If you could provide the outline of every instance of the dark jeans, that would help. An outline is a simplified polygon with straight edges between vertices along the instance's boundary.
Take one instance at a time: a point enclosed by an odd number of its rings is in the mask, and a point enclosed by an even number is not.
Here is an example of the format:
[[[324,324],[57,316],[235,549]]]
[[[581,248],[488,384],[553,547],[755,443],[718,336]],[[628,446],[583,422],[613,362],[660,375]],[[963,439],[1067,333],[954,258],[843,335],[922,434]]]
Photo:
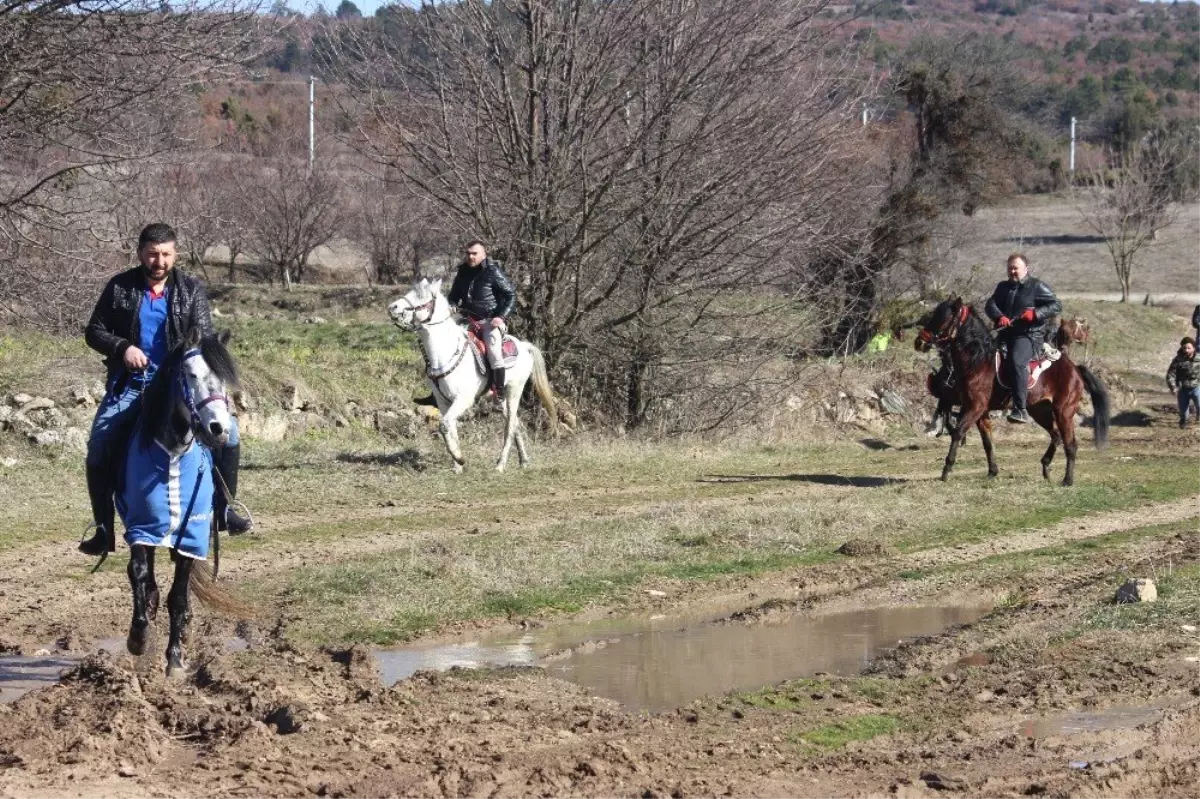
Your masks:
[[[1194,404],[1197,409],[1197,416],[1200,420],[1200,387],[1194,387],[1188,388],[1180,387],[1177,392],[1180,426],[1186,424],[1188,416],[1189,406]]]
[[[1027,335],[1012,335],[1007,338],[1008,358],[1007,362],[1006,377],[1011,390],[1014,410],[1027,410],[1027,402],[1029,369],[1028,365],[1035,352],[1041,350],[1041,340]]]

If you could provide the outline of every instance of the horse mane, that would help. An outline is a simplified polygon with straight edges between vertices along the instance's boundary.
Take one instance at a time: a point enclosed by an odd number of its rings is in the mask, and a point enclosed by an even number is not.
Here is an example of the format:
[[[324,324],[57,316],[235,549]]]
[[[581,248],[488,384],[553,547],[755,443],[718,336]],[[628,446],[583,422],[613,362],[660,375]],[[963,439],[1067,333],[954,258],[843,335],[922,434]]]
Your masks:
[[[217,336],[207,336],[201,339],[200,346],[201,353],[210,370],[223,382],[230,393],[240,388],[240,379],[235,362],[228,350]]]
[[[983,364],[990,364],[994,358],[996,351],[996,344],[990,332],[989,327],[981,313],[973,306],[968,306],[970,310],[966,319],[960,327],[956,341],[963,355],[967,368],[972,370]]]
[[[142,448],[147,448],[156,440],[160,440],[167,448],[173,448],[182,443],[182,437],[173,421],[177,413],[182,410],[186,419],[186,410],[175,390],[175,376],[181,363],[184,347],[178,346],[171,350],[156,371],[150,383],[144,390],[141,397],[142,406],[139,416],[140,435],[139,442]]]
[[[170,450],[182,444],[191,423],[190,414],[176,390],[176,376],[188,347],[180,345],[169,352],[142,395],[143,406],[139,415],[140,431],[140,444],[144,449],[157,440]],[[228,350],[217,336],[205,336],[200,340],[199,349],[210,370],[226,384],[227,391],[231,392],[241,386],[236,366]]]

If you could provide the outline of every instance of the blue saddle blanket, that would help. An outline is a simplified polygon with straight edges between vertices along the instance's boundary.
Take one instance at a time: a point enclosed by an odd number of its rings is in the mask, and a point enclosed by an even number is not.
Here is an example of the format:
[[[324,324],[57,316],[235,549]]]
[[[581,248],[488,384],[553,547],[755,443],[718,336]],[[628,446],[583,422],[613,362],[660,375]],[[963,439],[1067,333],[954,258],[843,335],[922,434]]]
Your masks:
[[[173,455],[157,442],[147,447],[140,446],[139,436],[134,436],[128,450],[123,485],[117,496],[117,507],[126,528],[125,539],[128,544],[169,547],[194,559],[206,559],[208,552],[212,516],[213,486],[211,453],[195,441],[179,455]]]

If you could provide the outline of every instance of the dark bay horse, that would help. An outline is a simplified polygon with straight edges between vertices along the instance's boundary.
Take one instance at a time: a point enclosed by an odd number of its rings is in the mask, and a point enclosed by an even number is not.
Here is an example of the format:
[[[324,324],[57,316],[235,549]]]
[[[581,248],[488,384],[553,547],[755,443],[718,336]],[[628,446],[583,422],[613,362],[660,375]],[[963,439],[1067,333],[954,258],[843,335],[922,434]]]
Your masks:
[[[948,352],[954,376],[955,403],[963,407],[958,422],[951,430],[951,443],[942,474],[943,481],[948,478],[967,430],[973,425],[977,425],[987,458],[989,478],[998,475],[992,440],[989,410],[1000,410],[1010,403],[1009,391],[997,381],[994,363],[997,349],[986,321],[974,308],[955,298],[940,303],[926,319],[915,343],[916,350],[924,352],[935,346]],[[1107,444],[1110,410],[1108,393],[1101,381],[1085,366],[1074,364],[1065,352],[1045,370],[1029,390],[1028,409],[1030,414],[1051,436],[1050,444],[1041,460],[1043,477],[1049,479],[1049,469],[1060,442],[1066,454],[1067,462],[1063,486],[1073,485],[1077,447],[1074,418],[1082,401],[1085,388],[1091,398],[1095,414],[1096,445],[1100,449]]]
[[[227,443],[232,423],[228,397],[238,380],[236,368],[226,346],[228,335],[203,337],[193,328],[182,345],[167,355],[145,391],[137,429],[130,442],[117,495],[117,506],[126,530],[125,539],[130,546],[128,573],[133,595],[133,616],[127,639],[127,651],[139,657],[146,649],[150,625],[157,613],[159,593],[154,571],[156,547],[168,547],[175,564],[174,577],[168,597],[170,628],[166,657],[168,678],[183,675],[182,647],[190,620],[189,587],[205,603],[242,616],[241,606],[217,588],[206,560],[213,530],[214,471],[211,450]]]

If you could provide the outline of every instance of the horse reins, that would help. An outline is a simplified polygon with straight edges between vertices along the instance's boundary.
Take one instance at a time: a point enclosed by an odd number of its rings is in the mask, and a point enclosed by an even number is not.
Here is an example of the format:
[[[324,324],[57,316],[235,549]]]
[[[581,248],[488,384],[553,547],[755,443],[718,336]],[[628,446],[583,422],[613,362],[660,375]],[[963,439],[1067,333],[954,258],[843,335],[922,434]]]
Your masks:
[[[945,331],[935,334],[927,328],[922,329],[918,336],[919,341],[941,347],[955,338],[960,328],[966,321],[970,313],[970,307],[964,304],[961,308],[960,312],[951,318],[948,323]]]
[[[450,374],[460,365],[470,345],[469,338],[465,340],[462,347],[456,351],[450,366],[439,372],[431,371],[431,360],[423,342],[418,338],[417,342],[426,364],[426,376],[433,381],[438,381]],[[426,303],[418,306],[411,304],[407,299],[403,300],[413,313],[413,320],[415,324],[426,327],[447,322],[452,318],[449,313],[444,319],[433,321],[432,316],[435,308],[437,297],[435,296]],[[423,321],[417,321],[416,314],[429,308],[429,316]]]

